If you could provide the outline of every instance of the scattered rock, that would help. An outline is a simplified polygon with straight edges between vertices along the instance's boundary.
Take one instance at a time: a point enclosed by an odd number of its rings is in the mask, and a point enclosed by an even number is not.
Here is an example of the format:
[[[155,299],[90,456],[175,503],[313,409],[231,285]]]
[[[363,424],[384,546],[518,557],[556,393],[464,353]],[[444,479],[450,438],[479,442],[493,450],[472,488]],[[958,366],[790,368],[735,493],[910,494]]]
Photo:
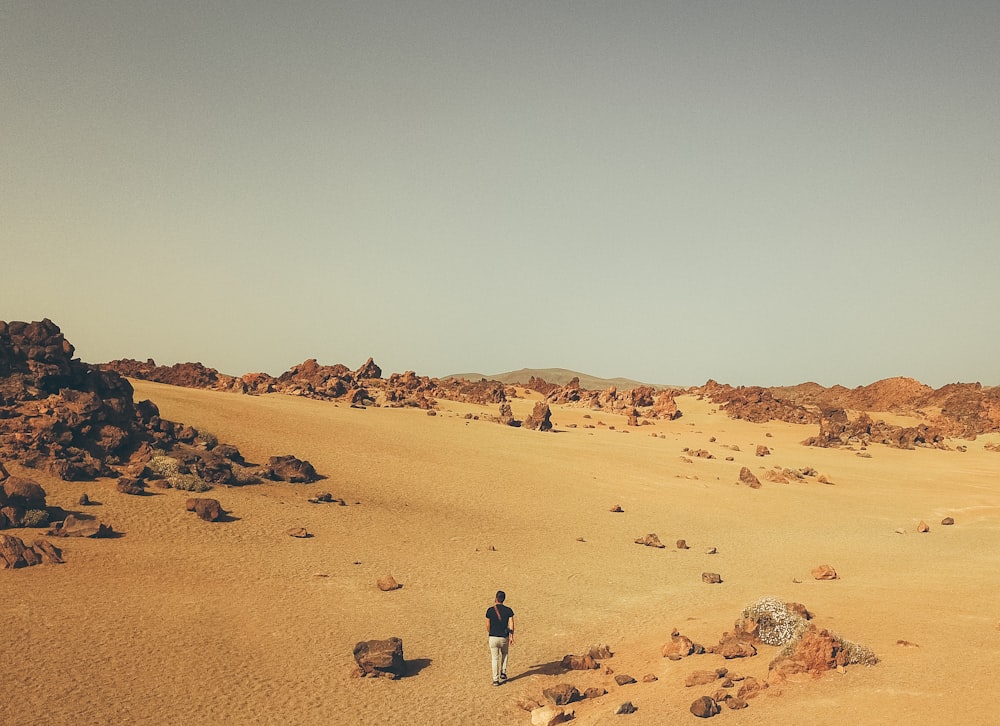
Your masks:
[[[752,488],[757,489],[761,488],[761,482],[753,472],[748,467],[742,466],[739,477],[740,482]]]
[[[580,693],[572,684],[562,683],[542,690],[544,697],[557,706],[568,704],[580,699]]]
[[[755,455],[759,457],[770,455],[772,453],[768,446],[764,445],[757,445]]]
[[[609,511],[615,513],[620,513],[624,511],[620,504],[617,504],[612,507]]]
[[[948,516],[942,519],[941,524],[946,526],[950,525],[954,525],[955,521],[953,517]]]
[[[838,573],[836,571],[832,566],[824,564],[816,567],[811,571],[815,580],[834,580],[839,579]]]
[[[716,715],[721,712],[717,703],[713,699],[708,696],[703,696],[691,703],[690,712],[697,717],[702,718],[708,718]]]
[[[685,680],[685,687],[689,687],[705,685],[713,683],[720,678],[717,671],[709,670],[696,670],[689,674]]]
[[[591,687],[586,689],[583,693],[583,697],[587,699],[591,699],[600,697],[607,694],[607,690],[602,687]]]
[[[88,506],[92,504],[87,493],[83,493],[80,497],[78,503],[81,506]]]
[[[635,713],[639,709],[629,701],[625,701],[627,702],[622,703],[615,712],[616,715],[622,715]]]
[[[665,548],[665,546],[659,539],[655,533],[651,533],[636,539],[635,543],[650,547],[661,548]]]
[[[654,674],[650,673],[643,676],[642,682],[649,683],[658,681],[658,677]]]
[[[710,584],[720,584],[722,580],[721,576],[717,573],[703,572],[702,577],[703,582]]]
[[[921,520],[918,524],[916,530],[919,533],[925,533],[930,531],[930,527],[925,521]]]
[[[661,653],[662,657],[674,659],[679,659],[691,655],[694,651],[694,644],[688,637],[681,635],[677,629],[673,629],[671,635],[671,640],[661,647]]]
[[[713,546],[714,547],[710,547],[706,548],[705,553],[707,555],[712,555],[717,554],[717,548]]]
[[[224,512],[218,500],[211,498],[188,498],[186,501],[186,507],[187,511],[194,511],[202,520],[211,522],[218,521],[223,516]]]
[[[140,496],[145,494],[145,483],[142,479],[125,476],[121,476],[116,483],[116,488],[118,492],[130,495]]]
[[[617,674],[614,679],[619,686],[623,686],[635,683],[638,681],[631,676],[627,674]]]
[[[397,678],[405,674],[405,663],[403,655],[403,641],[397,637],[391,637],[384,640],[372,640],[358,642],[353,651],[354,658],[363,676],[376,676],[383,675],[393,678]]]
[[[308,483],[317,481],[319,477],[312,464],[307,461],[302,460],[290,455],[283,456],[273,456],[269,458],[268,464],[264,469],[264,476],[272,480],[293,483]]]
[[[679,539],[676,543],[676,548],[682,550],[690,549],[684,539]]]
[[[607,644],[602,645],[593,645],[588,649],[587,653],[591,658],[600,660],[601,659],[613,658],[613,653]]]
[[[377,587],[382,591],[391,591],[399,589],[402,587],[394,578],[391,574],[386,574],[377,579]]]
[[[26,546],[21,538],[10,535],[0,534],[0,569],[13,569],[31,566],[39,564],[58,564],[63,563],[62,554],[60,550],[44,540],[35,540],[31,547]]]
[[[531,722],[532,726],[553,726],[573,720],[574,714],[572,711],[568,712],[561,708],[556,708],[552,706],[544,706],[531,711]]]
[[[305,527],[294,527],[287,530],[286,534],[291,537],[298,538],[310,538],[311,536]]]
[[[561,664],[564,669],[571,670],[592,670],[597,669],[601,666],[590,654],[578,655],[567,654],[562,659]]]
[[[63,522],[55,524],[46,534],[50,536],[63,537],[103,538],[112,536],[114,533],[111,527],[106,525],[95,519],[80,519],[71,514],[66,516]]]
[[[919,647],[919,645],[906,640],[899,639],[901,640],[897,640],[897,645],[903,647],[914,648]]]

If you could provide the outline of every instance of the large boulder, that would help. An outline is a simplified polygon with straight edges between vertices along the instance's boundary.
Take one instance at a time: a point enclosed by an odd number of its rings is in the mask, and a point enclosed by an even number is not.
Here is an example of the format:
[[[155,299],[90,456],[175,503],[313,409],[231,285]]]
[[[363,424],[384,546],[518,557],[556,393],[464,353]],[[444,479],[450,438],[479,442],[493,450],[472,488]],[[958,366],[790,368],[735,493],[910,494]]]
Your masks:
[[[353,651],[354,658],[362,675],[371,676],[383,675],[392,678],[397,678],[405,674],[405,662],[403,654],[403,641],[397,637],[391,637],[384,640],[372,640],[358,642]]]
[[[297,458],[291,455],[270,457],[266,469],[265,474],[269,479],[293,483],[309,483],[318,480],[318,475],[311,463]]]
[[[45,563],[63,563],[61,552],[49,543],[42,540],[35,540],[31,547],[27,547],[21,539],[14,536],[0,534],[0,569],[13,569]]]

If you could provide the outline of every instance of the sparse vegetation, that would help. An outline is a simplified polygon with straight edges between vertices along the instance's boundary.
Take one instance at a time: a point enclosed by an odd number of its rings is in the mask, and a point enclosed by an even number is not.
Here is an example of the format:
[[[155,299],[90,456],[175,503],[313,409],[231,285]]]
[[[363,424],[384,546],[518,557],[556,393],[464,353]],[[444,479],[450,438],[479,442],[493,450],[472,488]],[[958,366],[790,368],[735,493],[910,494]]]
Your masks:
[[[161,455],[155,456],[147,463],[147,467],[156,475],[164,479],[171,488],[193,492],[204,492],[212,489],[212,485],[194,474],[181,471],[181,463],[175,458]]]
[[[785,602],[774,597],[762,597],[744,609],[742,613],[743,618],[755,621],[758,625],[757,637],[766,644],[775,646],[798,640],[808,627],[808,621],[798,613],[791,610]]]
[[[37,528],[48,526],[50,519],[50,513],[46,510],[32,509],[26,511],[22,521],[22,527]]]

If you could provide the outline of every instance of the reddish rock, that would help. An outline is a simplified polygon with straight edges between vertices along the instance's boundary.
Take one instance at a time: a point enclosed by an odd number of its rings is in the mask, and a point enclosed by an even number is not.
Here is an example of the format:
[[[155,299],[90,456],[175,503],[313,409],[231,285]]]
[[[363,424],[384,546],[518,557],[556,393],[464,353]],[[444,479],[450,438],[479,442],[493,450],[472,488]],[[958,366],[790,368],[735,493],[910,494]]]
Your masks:
[[[616,504],[610,510],[610,512],[617,513],[621,513],[624,511],[621,506],[622,505]]]
[[[548,431],[552,430],[551,413],[549,406],[543,401],[538,401],[535,404],[531,415],[522,422],[522,427],[533,430]]]
[[[402,587],[394,578],[391,574],[387,574],[380,577],[377,581],[377,586],[380,591],[391,591],[399,589]]]
[[[135,495],[141,495],[145,494],[145,484],[141,479],[124,476],[119,478],[116,484],[117,491],[124,494]]]
[[[4,479],[0,496],[0,503],[27,509],[44,509],[46,505],[46,493],[42,487],[33,480],[15,476],[10,476]]]
[[[591,699],[596,698],[603,696],[607,694],[607,690],[602,687],[591,687],[586,689],[583,693],[583,697],[587,699]]]
[[[952,517],[949,516],[942,519],[941,524],[946,526],[953,525],[954,525],[955,521]]]
[[[828,631],[818,629],[812,624],[797,643],[789,655],[776,658],[770,665],[768,679],[771,683],[784,681],[790,677],[800,675],[819,677],[823,672],[847,665],[848,657],[840,641]]]
[[[685,657],[693,653],[695,649],[694,644],[689,638],[680,634],[678,630],[674,629],[671,634],[671,640],[661,647],[661,655],[668,658],[677,659]]]
[[[691,687],[711,684],[720,679],[719,672],[712,670],[696,670],[689,674],[685,680],[685,687]]]
[[[567,654],[562,659],[561,664],[564,669],[571,670],[590,670],[597,669],[601,666],[590,654],[578,655]]]
[[[739,477],[740,482],[752,488],[757,489],[761,488],[761,482],[753,472],[748,467],[742,466]]]
[[[751,676],[747,676],[743,681],[737,692],[735,697],[744,701],[755,697],[768,688],[768,684],[759,680]]]
[[[265,472],[265,476],[272,480],[294,483],[308,483],[316,481],[319,477],[311,463],[299,459],[294,456],[288,455],[284,456],[270,456]]]
[[[71,514],[66,516],[63,522],[59,522],[46,532],[49,536],[66,537],[102,538],[112,536],[114,533],[111,527],[106,525],[95,519],[80,519]]]
[[[306,528],[300,527],[294,527],[287,530],[286,534],[294,538],[309,538],[310,535]]]
[[[201,519],[211,522],[218,521],[225,513],[217,499],[211,498],[199,498],[188,498],[186,501],[186,510],[195,512]]]
[[[580,694],[576,687],[570,684],[562,683],[542,690],[543,696],[552,703],[556,705],[565,705],[580,699]]]
[[[0,569],[13,569],[46,563],[58,564],[63,562],[60,551],[49,543],[42,540],[35,540],[31,547],[26,546],[20,538],[10,535],[0,534]]]
[[[702,696],[691,704],[689,711],[698,718],[708,718],[716,715],[721,711],[718,705],[713,699],[708,696]]]
[[[930,527],[925,521],[921,520],[917,526],[917,533],[925,533],[930,531]]]
[[[403,652],[403,641],[397,637],[391,637],[384,640],[373,640],[358,642],[353,651],[354,658],[360,670],[363,675],[384,675],[395,678],[405,675],[405,662]]]
[[[636,539],[634,543],[656,548],[666,548],[655,533],[651,533]]]
[[[838,575],[836,571],[832,566],[823,564],[818,566],[812,570],[812,576],[817,580],[833,580],[838,579]]]

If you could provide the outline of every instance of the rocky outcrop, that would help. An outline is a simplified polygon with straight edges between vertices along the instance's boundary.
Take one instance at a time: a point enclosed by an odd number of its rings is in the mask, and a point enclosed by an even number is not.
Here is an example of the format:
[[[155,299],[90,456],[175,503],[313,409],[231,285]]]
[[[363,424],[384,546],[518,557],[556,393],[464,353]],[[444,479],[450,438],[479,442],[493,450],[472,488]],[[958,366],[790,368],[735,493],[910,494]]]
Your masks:
[[[67,514],[62,522],[57,522],[46,534],[50,536],[61,537],[103,538],[115,536],[112,528],[96,519],[90,518],[83,519],[72,514]]]
[[[681,413],[674,398],[677,392],[669,389],[659,391],[651,386],[641,386],[621,391],[613,386],[601,391],[592,391],[582,388],[578,377],[574,377],[570,382],[563,386],[552,389],[545,397],[548,404],[587,408],[629,417],[637,426],[639,417],[671,420],[680,417]]]
[[[551,416],[551,412],[548,404],[542,401],[535,402],[535,404],[531,415],[522,422],[522,427],[533,430],[543,431],[549,431],[552,429]]]
[[[945,432],[941,429],[923,424],[912,427],[904,427],[874,420],[865,412],[853,418],[845,409],[825,409],[821,415],[819,434],[803,441],[803,445],[827,448],[845,446],[859,446],[863,447],[876,443],[903,449],[914,449],[917,445],[940,447],[944,446]]]

